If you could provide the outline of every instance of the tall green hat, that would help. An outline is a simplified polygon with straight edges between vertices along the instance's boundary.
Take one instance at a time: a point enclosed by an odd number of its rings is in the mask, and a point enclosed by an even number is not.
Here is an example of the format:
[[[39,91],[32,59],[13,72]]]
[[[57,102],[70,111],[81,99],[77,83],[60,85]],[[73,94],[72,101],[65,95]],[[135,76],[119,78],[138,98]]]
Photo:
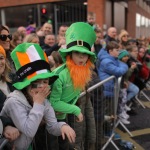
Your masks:
[[[31,84],[31,82],[36,81],[34,80],[41,79],[50,78],[50,84],[54,82],[57,78],[58,76],[53,73],[50,71],[50,67],[48,61],[48,59],[45,53],[38,44],[30,43],[21,43],[23,44],[19,44],[13,51],[12,50],[11,57],[15,65],[17,77],[18,77],[18,81],[14,84],[13,85],[16,89],[20,90]]]
[[[96,59],[95,53],[91,52],[91,48],[94,43],[96,39],[96,35],[93,29],[89,24],[82,22],[78,22],[74,23],[67,29],[66,34],[66,49],[60,49],[59,51],[61,55],[63,60],[65,61],[66,57],[66,55],[70,52],[75,51],[83,53],[85,53],[91,56],[91,59],[94,63],[95,57]]]

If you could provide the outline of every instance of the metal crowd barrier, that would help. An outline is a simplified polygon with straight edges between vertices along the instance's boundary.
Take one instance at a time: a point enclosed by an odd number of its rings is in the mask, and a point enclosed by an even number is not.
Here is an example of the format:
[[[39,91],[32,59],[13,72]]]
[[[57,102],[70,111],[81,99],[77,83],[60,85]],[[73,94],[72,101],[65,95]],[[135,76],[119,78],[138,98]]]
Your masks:
[[[117,117],[117,112],[119,95],[121,78],[117,79],[113,76],[112,76],[108,78],[100,82],[100,81],[93,84],[87,90],[87,92],[82,92],[80,95],[81,104],[80,102],[79,105],[85,117],[86,117],[87,114],[86,109],[90,112],[94,111],[94,119],[92,123],[92,127],[88,126],[88,120],[84,119],[84,123],[80,123],[76,122],[76,118],[75,115],[72,121],[73,123],[72,127],[76,130],[75,131],[79,128],[76,139],[76,144],[73,145],[74,149],[75,150],[83,150],[86,146],[90,145],[91,140],[88,132],[92,133],[93,135],[94,150],[104,150],[108,147],[110,143],[116,148],[114,149],[120,150],[117,146],[114,141],[115,130],[119,123],[129,134],[131,134],[125,126],[121,123]],[[108,90],[114,93],[114,97],[105,97],[103,91],[104,93],[104,87],[103,85],[111,81],[115,83],[113,88]],[[86,106],[87,100],[89,105],[91,102],[91,105],[93,109],[86,108]],[[5,143],[4,141],[0,146],[3,147]],[[45,132],[45,136],[47,136],[47,132]],[[78,133],[80,136],[80,138],[78,138]],[[68,124],[70,123],[68,118]],[[35,148],[39,150],[39,147]],[[47,141],[48,143],[52,141]],[[96,141],[96,145],[95,143],[94,141]],[[75,146],[79,146],[79,148],[77,147]],[[84,129],[87,128],[87,130]]]
[[[95,149],[98,150],[104,150],[109,144],[110,142],[117,150],[119,149],[113,140],[115,133],[116,124],[117,118],[117,114],[119,92],[120,80],[118,80],[113,76],[110,77],[90,87],[87,91],[90,95],[91,96],[90,98],[92,102],[94,110],[95,119],[96,131],[96,142]],[[115,84],[114,88],[109,90],[114,93],[114,96],[112,97],[105,97],[103,94],[104,87],[102,86],[111,80],[113,80]],[[80,95],[80,98],[86,95],[86,92],[82,92]]]

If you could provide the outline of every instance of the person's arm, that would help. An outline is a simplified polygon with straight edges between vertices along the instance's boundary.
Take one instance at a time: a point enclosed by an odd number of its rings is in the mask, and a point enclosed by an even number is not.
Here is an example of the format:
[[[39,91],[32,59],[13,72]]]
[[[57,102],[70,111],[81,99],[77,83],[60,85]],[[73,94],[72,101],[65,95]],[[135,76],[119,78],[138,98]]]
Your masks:
[[[44,113],[44,119],[46,123],[46,128],[50,134],[52,134],[56,136],[58,136],[62,135],[63,139],[65,138],[65,134],[66,135],[71,143],[74,142],[75,142],[75,137],[76,135],[73,129],[68,125],[64,122],[57,122],[57,121],[54,110],[48,101],[45,102],[45,108],[46,106]]]
[[[16,127],[15,126],[13,122],[10,118],[2,116],[0,116],[0,118],[3,124],[3,127],[5,127],[9,125],[10,126]]]
[[[50,56],[53,51],[58,51],[61,46],[58,45],[58,43],[54,45],[53,46],[48,48],[44,50],[47,56]]]
[[[57,79],[54,83],[52,87],[52,90],[50,96],[50,101],[52,105],[52,106],[56,112],[60,112],[69,114],[73,114],[77,116],[81,113],[81,112],[80,108],[72,103],[70,105],[70,101],[69,101],[70,99],[66,97],[66,100],[64,101],[61,100],[63,92],[63,88],[66,86],[62,84],[64,84],[62,80],[61,82],[61,79]],[[72,88],[71,86],[70,88]],[[71,94],[70,92],[69,94]],[[68,96],[69,98],[69,95]]]
[[[124,63],[120,61],[116,62],[114,62],[109,59],[104,59],[101,64],[102,64],[103,68],[105,72],[111,75],[113,75],[117,77],[119,77],[123,75],[127,72],[128,68],[128,66]]]
[[[19,130],[16,128],[15,128],[13,123],[11,119],[6,117],[0,116],[0,123],[1,121],[0,125],[0,129],[1,135],[3,134],[5,138],[11,141],[12,141],[18,138],[20,134]]]
[[[40,123],[43,117],[44,112],[44,108],[45,106],[41,104],[35,103],[34,102],[33,107],[30,111],[30,112],[27,111],[25,106],[18,101],[14,98],[11,98],[6,101],[6,102],[3,109],[2,110],[1,115],[5,115],[7,114],[11,118],[14,123],[14,124],[20,132],[25,134],[28,137],[34,137],[36,133]]]

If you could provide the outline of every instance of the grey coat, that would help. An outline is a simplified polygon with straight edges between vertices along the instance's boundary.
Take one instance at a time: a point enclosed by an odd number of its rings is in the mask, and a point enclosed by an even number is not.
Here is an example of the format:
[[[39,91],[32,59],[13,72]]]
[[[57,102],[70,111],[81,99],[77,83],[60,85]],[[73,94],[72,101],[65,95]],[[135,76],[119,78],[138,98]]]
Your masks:
[[[45,100],[43,104],[39,104],[35,103],[34,102],[33,107],[29,104],[26,98],[22,92],[17,90],[14,91],[14,92],[9,95],[5,103],[1,113],[2,116],[6,116],[11,118],[15,125],[19,130],[21,133],[21,134],[18,139],[14,142],[16,149],[17,150],[27,150],[33,139],[36,133],[40,123],[43,118],[46,122],[46,128],[48,131],[50,133],[56,136],[62,135],[61,134],[61,126],[65,124],[65,122],[60,122],[58,123],[53,109],[47,99]]]

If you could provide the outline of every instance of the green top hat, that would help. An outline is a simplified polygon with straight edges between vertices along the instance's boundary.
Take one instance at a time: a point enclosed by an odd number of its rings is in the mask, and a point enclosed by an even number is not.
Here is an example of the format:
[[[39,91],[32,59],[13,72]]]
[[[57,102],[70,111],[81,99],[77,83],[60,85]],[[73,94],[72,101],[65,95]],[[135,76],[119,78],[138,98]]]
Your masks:
[[[91,56],[91,60],[94,62],[96,57],[95,54],[96,53],[91,52],[91,48],[94,43],[96,39],[96,35],[93,29],[89,24],[82,22],[76,22],[78,23],[74,23],[67,29],[66,34],[66,49],[60,49],[59,51],[61,55],[63,60],[65,61],[66,59],[66,54],[67,56],[68,52],[77,51],[83,53],[85,53]]]
[[[20,90],[31,84],[31,82],[36,81],[34,80],[41,79],[50,78],[50,84],[54,82],[57,78],[58,76],[53,73],[50,71],[50,67],[48,61],[48,59],[45,53],[38,44],[30,43],[21,43],[23,44],[19,44],[13,51],[12,50],[11,57],[15,65],[17,77],[18,77],[18,81],[14,84],[13,85],[16,89]]]

